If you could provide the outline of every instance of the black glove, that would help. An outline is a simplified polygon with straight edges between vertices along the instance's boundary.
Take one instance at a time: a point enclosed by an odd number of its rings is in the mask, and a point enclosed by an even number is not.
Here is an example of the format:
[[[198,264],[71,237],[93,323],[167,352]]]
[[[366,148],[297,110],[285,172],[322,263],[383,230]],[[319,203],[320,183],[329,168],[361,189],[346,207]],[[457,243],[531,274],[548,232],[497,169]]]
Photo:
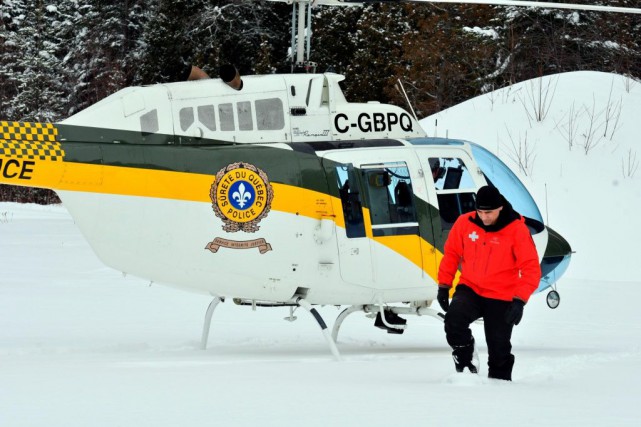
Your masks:
[[[519,299],[514,298],[507,310],[505,314],[505,320],[508,324],[517,325],[519,324],[522,318],[525,302]]]
[[[437,300],[440,306],[443,310],[443,311],[447,312],[449,308],[449,297],[450,287],[443,286],[439,286],[438,292],[437,295]]]

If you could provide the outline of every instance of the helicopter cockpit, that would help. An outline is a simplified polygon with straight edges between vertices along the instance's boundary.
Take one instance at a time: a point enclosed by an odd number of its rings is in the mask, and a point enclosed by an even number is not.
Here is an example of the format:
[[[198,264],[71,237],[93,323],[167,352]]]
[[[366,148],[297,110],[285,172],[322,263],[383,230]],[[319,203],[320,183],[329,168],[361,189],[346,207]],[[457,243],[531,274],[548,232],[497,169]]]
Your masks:
[[[481,146],[474,144],[470,144],[472,152],[487,181],[501,189],[502,193],[510,202],[516,211],[526,218],[526,222],[534,238],[547,229],[547,239],[546,250],[542,257],[541,263],[542,277],[537,292],[552,286],[567,269],[571,258],[569,244],[559,234],[544,224],[542,216],[533,198],[523,184],[511,170],[497,157]]]

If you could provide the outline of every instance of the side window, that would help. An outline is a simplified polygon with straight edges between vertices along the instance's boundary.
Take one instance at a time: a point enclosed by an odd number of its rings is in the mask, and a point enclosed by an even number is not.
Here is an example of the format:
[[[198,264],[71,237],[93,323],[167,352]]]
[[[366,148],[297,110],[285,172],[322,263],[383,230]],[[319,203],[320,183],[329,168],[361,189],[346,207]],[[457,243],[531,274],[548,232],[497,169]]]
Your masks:
[[[159,128],[159,124],[157,111],[158,110],[154,109],[140,116],[140,120],[141,130],[142,133],[153,133],[158,132]]]
[[[284,128],[284,114],[282,101],[278,98],[271,98],[269,99],[258,100],[254,103],[256,108],[257,126],[257,130],[280,130]]]
[[[442,227],[443,230],[449,230],[460,215],[475,209],[475,194],[476,188],[470,172],[461,158],[436,157],[428,158],[436,190]]]
[[[342,205],[347,237],[351,238],[360,237],[365,237],[365,231],[363,219],[361,196],[358,181],[358,176],[350,163],[349,165],[336,166],[337,182]]]
[[[194,122],[194,112],[192,107],[188,107],[179,109],[179,116],[180,126],[182,131],[186,131]]]
[[[205,105],[197,107],[198,118],[199,122],[203,124],[206,128],[212,131],[216,131],[215,111],[215,107],[212,105]]]
[[[253,130],[253,123],[251,103],[252,102],[246,101],[242,102],[237,102],[237,111],[239,127],[239,130],[243,131],[244,130]]]
[[[220,122],[221,131],[234,131],[235,127],[233,107],[231,103],[225,103],[218,106]]]
[[[373,233],[374,236],[414,234],[418,233],[418,228],[411,180],[408,167],[405,162],[397,162],[373,165],[363,165],[361,172],[367,195],[367,206],[369,207]]]

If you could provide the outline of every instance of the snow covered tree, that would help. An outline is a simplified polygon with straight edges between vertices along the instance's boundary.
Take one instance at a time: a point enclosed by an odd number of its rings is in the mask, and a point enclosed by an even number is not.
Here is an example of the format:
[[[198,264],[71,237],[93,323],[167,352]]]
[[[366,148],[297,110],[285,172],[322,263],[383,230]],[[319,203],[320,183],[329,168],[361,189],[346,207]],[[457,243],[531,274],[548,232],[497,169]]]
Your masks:
[[[602,70],[609,71],[632,76],[641,77],[641,44],[638,36],[641,31],[641,16],[637,14],[603,14],[598,15],[595,26],[598,30],[598,36],[595,43],[601,46],[603,51],[607,52]],[[641,8],[641,0],[611,0],[606,3],[615,6]]]
[[[136,76],[137,82],[150,83],[176,81],[184,68],[196,55],[197,44],[193,34],[193,27],[204,7],[204,2],[200,0],[157,0],[148,3],[149,19],[144,27],[143,34],[143,42],[144,46]]]
[[[141,0],[118,3],[102,0],[86,0],[80,9],[80,13],[75,17],[73,27],[67,29],[66,38],[70,40],[69,50],[62,64],[70,73],[70,91],[68,101],[69,108],[68,115],[81,110],[129,84],[132,80],[134,66],[139,62],[135,60],[137,52],[137,41],[140,36],[141,23],[145,18],[141,11],[143,5]]]
[[[394,85],[402,56],[402,37],[409,29],[405,7],[397,4],[373,4],[362,7],[326,7],[315,13],[312,43],[313,48],[312,59],[319,64],[319,71],[329,70],[344,74],[347,78],[343,88],[349,101],[360,102],[375,100],[386,102],[390,100],[388,89]]]
[[[494,70],[493,55],[493,33],[481,30],[478,26],[483,26],[492,17],[492,9],[480,6],[476,7],[453,5],[448,5],[441,7],[428,6],[412,7],[408,6],[409,29],[403,35],[402,64],[397,74],[402,77],[406,91],[416,110],[418,116],[429,115],[479,94],[487,83],[487,76]],[[388,89],[390,97],[396,97],[398,102],[402,102],[398,93],[393,93]]]
[[[150,17],[144,29],[143,40],[143,51],[136,81],[148,83],[167,81],[175,81],[186,64],[198,65],[213,77],[217,77],[218,66],[228,63],[234,64],[242,73],[271,72],[282,67],[285,62],[286,43],[289,33],[283,25],[288,16],[286,5],[258,1],[204,0],[188,0],[168,1],[158,0],[150,5]]]
[[[579,70],[596,70],[625,73],[636,68],[632,65],[638,62],[639,56],[637,38],[640,20],[637,16],[615,13],[507,7],[499,7],[492,26],[498,35],[497,44],[503,77],[506,82],[512,83],[548,74]],[[608,5],[639,7],[639,2],[622,0],[618,2],[608,1]],[[604,2],[595,2],[595,4],[607,4]]]
[[[3,117],[15,120],[52,121],[60,118],[64,96],[58,57],[61,52],[61,47],[55,33],[60,21],[58,8],[54,5],[45,6],[41,0],[27,0],[20,2],[10,2],[7,15],[3,12],[3,23],[7,31],[3,35],[7,51],[3,50],[2,74],[7,80],[6,84],[9,98],[3,98]]]
[[[315,8],[313,20],[313,30],[311,42],[312,49],[311,60],[317,63],[319,72],[332,71],[338,73],[345,73],[350,65],[353,64],[356,50],[354,34],[357,30],[357,25],[363,13],[363,7],[338,7],[328,6]]]
[[[355,47],[352,63],[347,66],[346,74],[349,81],[346,92],[355,100],[363,101],[382,100],[389,101],[395,83],[398,77],[397,73],[402,59],[402,35],[410,31],[404,7],[400,5],[380,4],[365,7],[356,25],[356,31],[350,35],[351,45]]]
[[[0,118],[13,120],[15,117],[13,111],[13,105],[12,101],[18,92],[18,76],[19,72],[18,63],[18,58],[20,55],[21,41],[18,37],[18,30],[25,17],[25,12],[27,8],[23,0],[5,0],[0,11]]]
[[[206,53],[201,58],[208,65],[213,77],[217,77],[217,70],[219,66],[229,63],[235,65],[242,74],[256,73],[289,72],[287,56],[287,49],[290,40],[289,21],[291,14],[291,6],[285,4],[259,1],[226,1],[208,1],[195,25],[194,32],[200,41],[200,50]]]

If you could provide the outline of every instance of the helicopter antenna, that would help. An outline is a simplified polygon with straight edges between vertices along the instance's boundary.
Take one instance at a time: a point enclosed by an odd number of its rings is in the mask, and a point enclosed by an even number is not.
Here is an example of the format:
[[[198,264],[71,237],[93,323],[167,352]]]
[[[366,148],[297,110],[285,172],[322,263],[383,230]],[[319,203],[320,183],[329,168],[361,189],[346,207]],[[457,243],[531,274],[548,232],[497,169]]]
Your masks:
[[[397,88],[400,88],[400,90],[406,101],[414,117],[418,122],[418,120],[417,116],[409,99],[404,88],[404,86],[401,80],[397,79],[398,84]]]
[[[549,227],[549,213],[548,200],[547,183],[545,183],[545,195],[546,213],[546,222]]]

